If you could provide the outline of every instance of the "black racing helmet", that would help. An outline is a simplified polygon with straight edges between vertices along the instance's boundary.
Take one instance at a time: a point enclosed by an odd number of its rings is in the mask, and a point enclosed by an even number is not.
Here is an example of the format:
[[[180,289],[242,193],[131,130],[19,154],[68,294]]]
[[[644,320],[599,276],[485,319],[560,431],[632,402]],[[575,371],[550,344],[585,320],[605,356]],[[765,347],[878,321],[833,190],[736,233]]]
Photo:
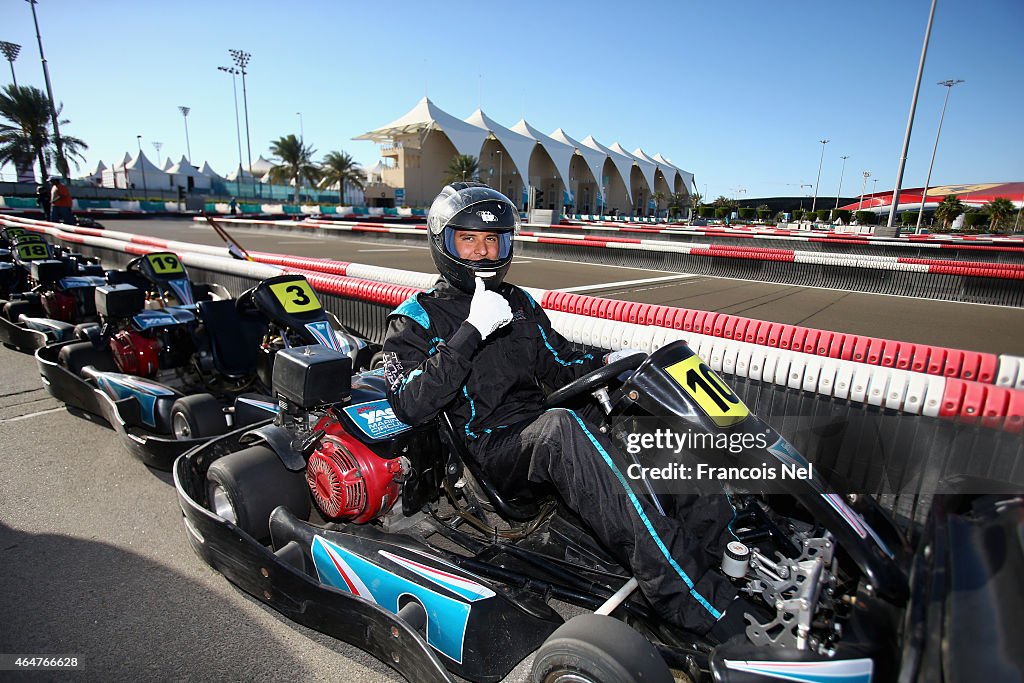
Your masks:
[[[480,276],[488,290],[494,290],[501,284],[511,264],[513,256],[513,238],[520,228],[520,217],[517,207],[504,195],[480,182],[456,182],[446,186],[434,200],[428,213],[427,221],[431,255],[441,275],[452,285],[464,292],[472,294],[475,290],[475,278]],[[471,261],[459,258],[454,241],[454,231],[494,232],[500,236],[498,259]]]

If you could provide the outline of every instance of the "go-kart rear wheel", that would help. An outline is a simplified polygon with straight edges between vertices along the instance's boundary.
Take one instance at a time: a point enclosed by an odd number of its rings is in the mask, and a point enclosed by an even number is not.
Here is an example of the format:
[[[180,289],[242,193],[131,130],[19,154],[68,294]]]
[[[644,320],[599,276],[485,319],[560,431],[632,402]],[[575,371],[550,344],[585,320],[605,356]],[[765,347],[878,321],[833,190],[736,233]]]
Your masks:
[[[220,402],[210,394],[199,394],[182,397],[174,402],[171,412],[171,424],[175,439],[181,440],[210,437],[225,433],[228,428],[227,422]]]
[[[585,614],[573,618],[553,632],[536,653],[531,673],[533,683],[673,683],[673,677],[657,649],[650,641],[621,621],[612,617],[593,614]]]
[[[69,344],[61,348],[58,354],[58,363],[72,373],[76,375],[81,375],[81,370],[87,366],[92,366],[101,371],[112,371],[116,370],[112,355],[105,349],[97,349],[90,341],[82,341]]]
[[[222,518],[232,523],[261,542],[269,538],[269,516],[275,508],[282,505],[301,519],[307,519],[310,512],[310,499],[309,490],[303,473],[288,471],[275,452],[264,445],[258,445],[221,457],[212,464],[207,473],[208,508]]]

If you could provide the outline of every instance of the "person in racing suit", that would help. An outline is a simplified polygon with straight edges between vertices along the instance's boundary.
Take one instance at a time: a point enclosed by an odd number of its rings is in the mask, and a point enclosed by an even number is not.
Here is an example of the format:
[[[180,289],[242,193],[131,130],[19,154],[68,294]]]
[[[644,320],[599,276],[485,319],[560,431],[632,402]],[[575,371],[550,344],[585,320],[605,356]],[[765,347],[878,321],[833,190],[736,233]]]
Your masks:
[[[622,563],[632,569],[645,596],[662,616],[678,626],[722,639],[742,627],[742,615],[732,610],[728,620],[722,618],[737,591],[717,570],[733,510],[724,496],[676,496],[673,514],[666,516],[624,476],[627,466],[621,453],[582,413],[564,408],[545,410],[543,384],[556,389],[603,365],[604,357],[576,350],[552,326],[545,312],[528,292],[502,280],[512,262],[512,238],[519,225],[518,209],[507,198],[481,183],[453,183],[442,190],[427,215],[431,253],[443,279],[432,289],[409,298],[391,313],[383,349],[389,400],[396,416],[410,425],[423,425],[445,410],[468,451],[502,493],[513,497],[532,484],[552,484],[568,507],[589,524],[597,538]]]

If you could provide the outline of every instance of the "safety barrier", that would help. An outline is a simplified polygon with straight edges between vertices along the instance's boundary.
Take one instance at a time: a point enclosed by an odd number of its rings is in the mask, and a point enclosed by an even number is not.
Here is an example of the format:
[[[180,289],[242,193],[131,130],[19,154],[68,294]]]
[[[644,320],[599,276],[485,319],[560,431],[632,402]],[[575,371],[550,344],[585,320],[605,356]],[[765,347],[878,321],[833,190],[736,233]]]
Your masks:
[[[548,312],[555,328],[573,343],[609,350],[636,347],[650,352],[676,339],[684,339],[709,366],[722,373],[743,401],[765,418],[815,462],[841,476],[856,490],[876,494],[908,524],[919,520],[939,479],[955,473],[985,476],[1015,490],[1024,487],[1024,359],[918,345],[776,324],[719,314],[541,290],[528,290]],[[352,264],[345,265],[347,275],[231,259],[206,253],[178,250],[197,281],[215,281],[237,292],[279,272],[303,272],[321,295],[325,306],[361,336],[381,342],[388,313],[421,287],[351,277]],[[39,222],[31,227],[88,254],[100,256],[115,265],[153,249],[148,237],[138,241],[114,239]],[[306,260],[306,266],[319,266],[319,259]]]

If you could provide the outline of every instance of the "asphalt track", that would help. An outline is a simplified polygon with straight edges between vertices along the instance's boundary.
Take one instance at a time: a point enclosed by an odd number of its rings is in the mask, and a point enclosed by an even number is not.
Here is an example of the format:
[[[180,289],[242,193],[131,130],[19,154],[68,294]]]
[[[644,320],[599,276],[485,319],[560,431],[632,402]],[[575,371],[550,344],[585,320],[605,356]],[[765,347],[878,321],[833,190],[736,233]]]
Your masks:
[[[516,258],[507,279],[517,284],[548,289],[560,289],[603,297],[699,309],[825,330],[985,352],[1024,356],[1024,308],[962,303],[741,280],[543,259],[531,256]],[[300,229],[286,231],[228,226],[229,232],[249,250],[319,257],[425,272],[435,272],[426,243],[407,238],[400,241],[375,233],[322,237],[305,233]],[[109,229],[186,242],[216,245],[223,244],[207,223],[179,219],[103,220]]]
[[[110,428],[69,411],[45,393],[32,356],[0,348],[0,654],[77,655],[83,668],[75,674],[48,672],[30,676],[40,680],[319,680],[365,682],[401,680],[393,671],[357,649],[289,621],[239,591],[197,557],[189,546],[169,474],[149,469],[127,453]],[[626,284],[675,274],[530,259],[518,261],[512,272],[515,282],[546,288],[580,288],[598,295],[702,308],[829,329],[1024,355],[1024,311],[1013,309],[771,285],[701,277]],[[423,271],[432,269],[428,253],[419,247],[369,237],[330,239],[238,229],[237,238],[250,249],[334,258]],[[106,221],[109,228],[195,242],[219,244],[209,227],[180,221]],[[524,681],[528,659],[507,680]]]

